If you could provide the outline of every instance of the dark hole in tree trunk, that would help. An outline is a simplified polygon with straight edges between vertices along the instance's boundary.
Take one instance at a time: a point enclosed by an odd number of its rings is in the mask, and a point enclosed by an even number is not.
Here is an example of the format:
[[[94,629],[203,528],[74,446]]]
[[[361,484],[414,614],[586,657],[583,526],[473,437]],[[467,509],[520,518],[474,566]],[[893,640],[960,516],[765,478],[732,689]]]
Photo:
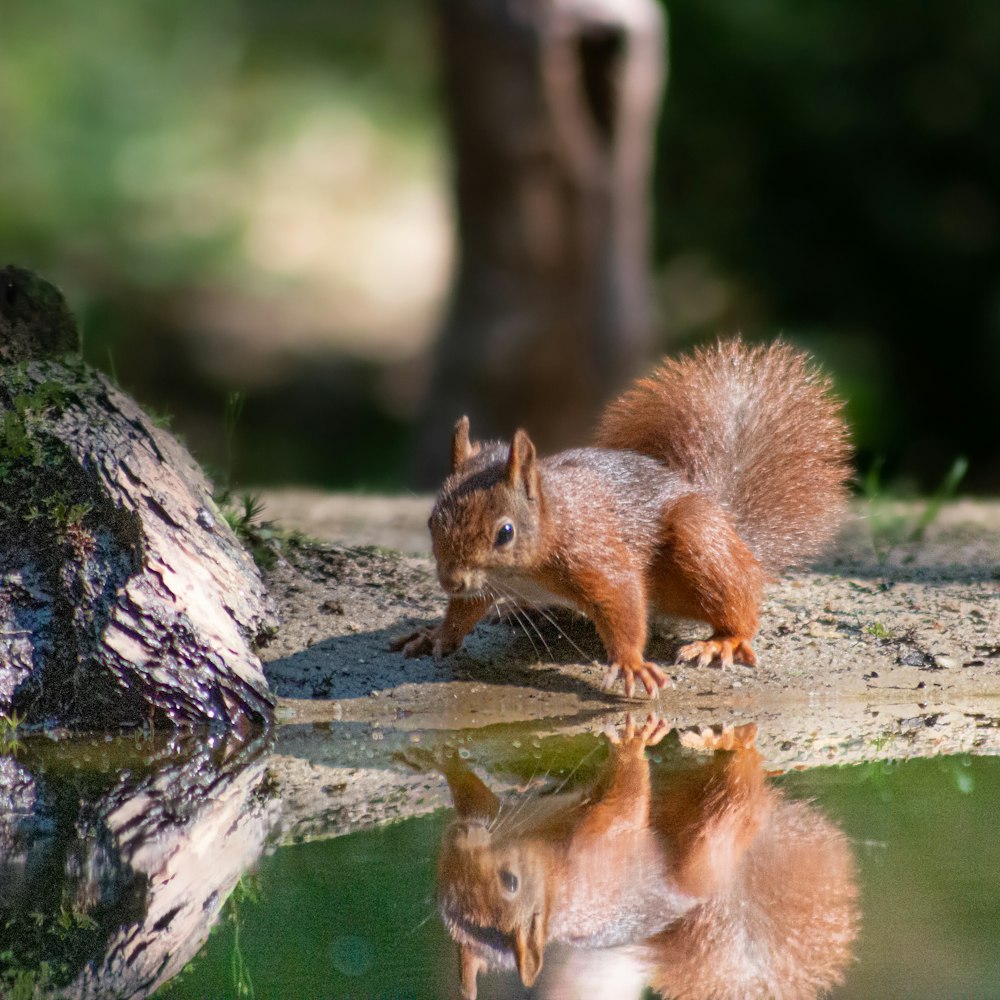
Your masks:
[[[605,144],[610,146],[614,139],[620,74],[620,65],[625,42],[624,32],[620,28],[608,26],[592,26],[585,29],[578,41],[583,88],[587,106],[598,133]]]

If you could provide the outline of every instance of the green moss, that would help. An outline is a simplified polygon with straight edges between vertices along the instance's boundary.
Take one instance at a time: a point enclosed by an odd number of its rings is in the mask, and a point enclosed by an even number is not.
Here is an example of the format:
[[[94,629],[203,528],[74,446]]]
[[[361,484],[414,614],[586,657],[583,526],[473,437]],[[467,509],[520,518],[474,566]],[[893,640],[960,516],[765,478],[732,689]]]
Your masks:
[[[22,362],[4,369],[0,378],[0,477],[7,485],[0,499],[0,518],[8,537],[41,532],[54,535],[60,543],[77,543],[94,506],[89,485],[67,448],[51,429],[70,402],[78,402],[83,385],[80,372],[60,365],[49,368],[36,362]]]

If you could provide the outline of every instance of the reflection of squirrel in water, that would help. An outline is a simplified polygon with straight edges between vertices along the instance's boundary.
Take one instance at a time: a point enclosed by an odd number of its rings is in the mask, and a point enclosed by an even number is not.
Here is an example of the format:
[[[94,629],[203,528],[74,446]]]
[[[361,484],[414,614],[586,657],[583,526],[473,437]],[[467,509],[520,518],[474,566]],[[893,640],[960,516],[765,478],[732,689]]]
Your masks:
[[[715,750],[712,760],[653,788],[643,749],[663,739],[668,727],[652,718],[638,734],[629,723],[623,739],[614,738],[608,763],[592,789],[579,793],[542,797],[505,809],[488,787],[458,761],[444,766],[458,817],[444,835],[438,871],[438,900],[445,923],[459,947],[463,997],[476,998],[478,972],[493,967],[516,967],[525,986],[532,986],[541,971],[545,946],[553,941],[588,949],[625,949],[642,968],[641,978],[668,998],[814,997],[839,982],[850,959],[859,921],[854,862],[845,838],[813,805],[788,800],[766,783],[752,725],[701,738],[702,748]],[[543,997],[577,995],[567,981],[591,997],[598,993],[591,965],[584,973],[558,972],[559,987],[540,985]]]
[[[593,620],[610,660],[606,688],[622,675],[630,696],[638,677],[651,696],[670,681],[660,667],[645,660],[648,609],[710,623],[712,638],[680,648],[679,660],[756,663],[749,641],[756,633],[764,583],[769,576],[815,553],[839,526],[846,498],[848,436],[826,378],[810,368],[806,356],[781,342],[762,349],[733,341],[678,361],[666,361],[607,408],[597,434],[596,447],[572,450],[539,460],[526,432],[518,430],[512,442],[471,443],[467,417],[456,426],[451,476],[445,481],[429,521],[440,581],[450,597],[443,624],[400,637],[393,646],[409,656],[452,653],[497,599],[572,606]]]

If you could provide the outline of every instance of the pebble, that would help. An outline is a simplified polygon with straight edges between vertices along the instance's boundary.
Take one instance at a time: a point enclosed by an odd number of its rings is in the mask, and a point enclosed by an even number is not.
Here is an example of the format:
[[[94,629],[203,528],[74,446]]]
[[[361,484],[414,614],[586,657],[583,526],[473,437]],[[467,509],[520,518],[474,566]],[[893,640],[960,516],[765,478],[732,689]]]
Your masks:
[[[810,637],[824,639],[833,639],[840,638],[840,634],[835,628],[825,627],[820,623],[813,623],[807,628],[807,633]]]
[[[941,669],[951,669],[956,668],[960,665],[958,659],[949,655],[939,655],[935,654],[933,658],[936,666]]]

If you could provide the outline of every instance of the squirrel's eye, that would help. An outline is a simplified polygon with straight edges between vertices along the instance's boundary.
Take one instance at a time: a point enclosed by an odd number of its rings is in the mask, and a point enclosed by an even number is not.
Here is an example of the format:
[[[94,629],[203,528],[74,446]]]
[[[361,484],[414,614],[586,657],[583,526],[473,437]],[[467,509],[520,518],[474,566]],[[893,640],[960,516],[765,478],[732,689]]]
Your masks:
[[[512,522],[504,522],[497,531],[495,542],[495,546],[500,547],[504,546],[513,541],[515,530]]]
[[[514,895],[517,891],[520,884],[516,875],[507,869],[501,869],[498,874],[502,886],[506,892]]]

